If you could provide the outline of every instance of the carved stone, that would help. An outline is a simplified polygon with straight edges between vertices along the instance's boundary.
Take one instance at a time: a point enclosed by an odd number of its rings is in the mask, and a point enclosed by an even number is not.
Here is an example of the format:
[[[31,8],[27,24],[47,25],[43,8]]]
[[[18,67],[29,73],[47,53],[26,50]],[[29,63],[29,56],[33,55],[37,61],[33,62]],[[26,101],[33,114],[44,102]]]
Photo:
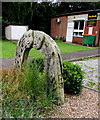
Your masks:
[[[49,95],[49,91],[52,86],[53,96],[54,97],[58,98],[57,99],[57,104],[63,104],[64,102],[64,85],[62,75],[62,61],[59,48],[58,47],[56,43],[50,36],[45,33],[41,31],[36,31],[30,30],[26,32],[18,42],[16,49],[16,53],[15,64],[16,67],[20,67],[24,64],[23,63],[27,61],[28,54],[31,48],[34,48],[38,50],[43,53],[45,60],[45,67],[47,74],[47,89]]]

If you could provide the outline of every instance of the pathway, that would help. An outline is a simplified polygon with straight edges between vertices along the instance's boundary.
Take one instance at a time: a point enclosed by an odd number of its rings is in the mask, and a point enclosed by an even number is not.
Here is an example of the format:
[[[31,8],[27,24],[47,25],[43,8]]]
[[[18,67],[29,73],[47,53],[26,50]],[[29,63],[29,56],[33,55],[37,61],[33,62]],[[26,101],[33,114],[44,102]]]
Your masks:
[[[71,61],[74,60],[72,61],[76,60],[81,59],[79,58],[84,58],[91,57],[100,56],[100,48],[98,48],[96,49],[88,50],[84,51],[80,51],[68,53],[62,53],[61,55],[63,60],[67,60]],[[14,67],[14,58],[5,58],[1,59],[0,57],[0,67],[4,67],[2,68],[6,67],[10,68],[8,67]]]
[[[97,91],[100,91],[100,80],[99,82],[100,74],[100,70],[99,72],[100,68],[99,61],[100,61],[100,57],[98,58],[90,59],[82,61],[76,61],[72,63],[76,64],[77,63],[81,65],[82,69],[83,71],[84,69],[85,74],[85,78],[83,80],[83,85],[87,87],[91,88]]]

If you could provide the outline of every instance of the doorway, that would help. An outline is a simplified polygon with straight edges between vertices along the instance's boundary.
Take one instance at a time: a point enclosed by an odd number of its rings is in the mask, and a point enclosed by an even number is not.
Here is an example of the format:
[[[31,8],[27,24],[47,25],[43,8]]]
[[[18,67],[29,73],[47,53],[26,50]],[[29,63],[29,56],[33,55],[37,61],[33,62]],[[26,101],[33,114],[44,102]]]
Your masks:
[[[66,42],[72,42],[73,36],[74,24],[74,22],[68,22],[67,26],[68,24],[67,29],[66,38]]]

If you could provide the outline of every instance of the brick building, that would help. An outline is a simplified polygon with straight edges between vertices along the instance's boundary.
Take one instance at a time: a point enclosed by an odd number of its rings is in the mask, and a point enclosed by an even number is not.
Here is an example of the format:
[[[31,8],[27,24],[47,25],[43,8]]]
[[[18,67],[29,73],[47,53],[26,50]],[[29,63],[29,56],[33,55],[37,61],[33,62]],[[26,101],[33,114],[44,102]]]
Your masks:
[[[95,36],[94,39],[93,45],[95,46],[99,46],[100,44],[100,9],[95,9],[97,10],[92,10],[79,12],[69,13],[58,16],[55,17],[51,19],[51,35],[54,39],[58,37],[58,38],[62,38],[63,39],[67,42],[71,42],[75,43],[82,44],[83,37],[86,35],[89,36]]]

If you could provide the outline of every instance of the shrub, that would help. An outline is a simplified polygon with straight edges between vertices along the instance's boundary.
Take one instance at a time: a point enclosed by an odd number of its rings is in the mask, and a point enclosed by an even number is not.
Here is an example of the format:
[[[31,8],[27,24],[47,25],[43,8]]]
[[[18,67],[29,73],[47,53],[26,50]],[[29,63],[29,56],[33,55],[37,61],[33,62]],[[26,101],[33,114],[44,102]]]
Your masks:
[[[63,73],[64,85],[64,89],[65,93],[74,94],[79,94],[81,92],[82,86],[82,82],[84,75],[84,71],[82,71],[80,65],[76,64],[71,63],[73,62],[64,61],[63,64]],[[32,63],[32,64],[38,65],[36,66],[39,66],[39,69],[41,73],[45,70],[44,69],[43,58],[36,58],[31,61]]]
[[[47,98],[46,88],[46,84],[45,73],[43,65],[43,60],[37,59],[35,59],[28,63],[25,68],[19,69],[10,69],[12,70],[7,69],[3,70],[2,73],[2,82],[3,86],[2,91],[3,95],[2,106],[2,114],[3,118],[24,118],[43,117],[49,115],[50,111],[51,111],[54,109],[53,104],[55,101],[51,96],[52,96],[52,92]]]
[[[84,74],[82,73],[84,73],[81,69],[81,68],[78,64],[74,64],[70,62],[64,61],[63,64],[63,72],[64,86],[65,93],[74,94],[79,94],[81,92],[82,86],[82,81]]]

